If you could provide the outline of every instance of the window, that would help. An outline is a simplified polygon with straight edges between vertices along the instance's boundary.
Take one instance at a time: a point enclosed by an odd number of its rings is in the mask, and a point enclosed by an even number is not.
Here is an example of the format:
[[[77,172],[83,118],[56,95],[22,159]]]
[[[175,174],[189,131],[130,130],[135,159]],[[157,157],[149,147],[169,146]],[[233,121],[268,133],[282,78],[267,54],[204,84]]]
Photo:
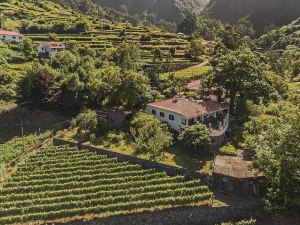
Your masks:
[[[160,112],[160,117],[163,117],[161,118],[165,117],[165,114],[163,112]]]
[[[170,113],[169,118],[171,121],[174,121],[175,118],[173,114],[172,116]]]
[[[201,121],[200,122],[202,121],[202,117],[200,115],[198,118],[197,116],[197,121]]]
[[[152,114],[155,115],[156,115],[156,110],[152,110]]]
[[[16,39],[16,37],[14,36],[11,38]]]
[[[196,122],[194,122],[194,118],[188,120],[188,125],[192,125]]]
[[[187,122],[185,118],[182,118],[182,123],[181,121],[182,125],[186,125],[186,121]]]

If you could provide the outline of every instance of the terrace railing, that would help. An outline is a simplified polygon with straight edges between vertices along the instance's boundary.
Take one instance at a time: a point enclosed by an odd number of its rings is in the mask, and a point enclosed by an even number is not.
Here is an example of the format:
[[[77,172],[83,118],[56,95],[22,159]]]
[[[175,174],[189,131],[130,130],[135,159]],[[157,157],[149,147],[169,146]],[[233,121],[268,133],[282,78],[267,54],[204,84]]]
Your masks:
[[[216,131],[217,130],[212,130],[211,136],[214,137],[218,137],[224,135],[227,130],[229,126],[229,113],[228,113],[225,118],[224,121],[223,129]]]

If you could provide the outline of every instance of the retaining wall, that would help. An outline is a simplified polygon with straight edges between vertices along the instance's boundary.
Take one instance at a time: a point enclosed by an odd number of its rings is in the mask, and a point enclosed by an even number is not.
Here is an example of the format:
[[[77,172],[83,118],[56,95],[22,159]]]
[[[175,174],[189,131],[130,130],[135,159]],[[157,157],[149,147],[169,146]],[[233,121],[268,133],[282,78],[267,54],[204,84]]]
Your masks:
[[[261,204],[257,203],[248,204],[242,203],[244,204],[235,204],[230,206],[214,207],[202,206],[183,207],[163,210],[161,211],[138,213],[134,213],[125,215],[113,216],[106,218],[96,219],[88,221],[75,221],[66,224],[71,225],[212,225],[219,224],[223,222],[254,218],[259,219],[266,217],[262,212],[263,212]]]

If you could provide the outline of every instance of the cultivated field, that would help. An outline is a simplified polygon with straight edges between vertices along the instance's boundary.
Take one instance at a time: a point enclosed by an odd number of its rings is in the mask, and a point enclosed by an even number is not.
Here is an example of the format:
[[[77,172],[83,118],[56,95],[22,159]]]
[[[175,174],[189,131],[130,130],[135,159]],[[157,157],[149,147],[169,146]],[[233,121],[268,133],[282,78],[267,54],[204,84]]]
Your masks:
[[[181,176],[171,177],[164,173],[151,170],[144,170],[140,166],[122,162],[118,162],[115,158],[110,158],[93,153],[64,146],[59,147],[47,146],[41,149],[34,155],[29,157],[24,164],[19,165],[17,170],[0,192],[0,224],[28,223],[32,221],[50,221],[62,219],[66,222],[72,218],[90,217],[108,215],[161,208],[199,204],[209,204],[212,195],[207,186],[201,186],[199,180],[185,181]]]

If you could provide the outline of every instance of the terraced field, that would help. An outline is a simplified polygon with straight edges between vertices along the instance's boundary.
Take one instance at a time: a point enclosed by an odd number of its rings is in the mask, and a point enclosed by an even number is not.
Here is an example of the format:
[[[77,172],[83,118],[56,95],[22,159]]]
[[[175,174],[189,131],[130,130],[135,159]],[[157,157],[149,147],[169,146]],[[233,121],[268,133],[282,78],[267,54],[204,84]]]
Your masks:
[[[93,30],[87,34],[77,35],[73,34],[67,34],[57,35],[57,41],[67,42],[71,41],[80,45],[84,44],[85,45],[97,50],[102,51],[116,47],[125,40],[121,37],[119,37],[120,32],[124,29],[126,30],[126,41],[133,42],[140,46],[142,63],[152,62],[153,57],[152,50],[156,48],[160,48],[166,57],[173,46],[177,49],[174,58],[175,63],[189,63],[189,59],[185,58],[185,50],[189,44],[186,40],[179,38],[176,34],[168,33],[163,33],[159,31],[153,30],[149,31],[144,28],[140,27],[126,27],[126,28],[116,25],[111,24],[111,30],[104,30],[100,28],[93,28]],[[26,36],[30,38],[34,41],[34,43],[38,44],[41,42],[49,41],[49,34],[30,34]],[[140,40],[141,36],[145,33],[149,33],[152,37],[152,41],[142,42]]]
[[[64,146],[57,147],[51,146],[45,146],[34,155],[29,157],[24,164],[18,166],[18,169],[8,182],[6,183],[0,191],[0,224],[28,223],[32,221],[54,221],[64,218],[65,221],[73,217],[83,217],[90,214],[101,216],[137,211],[150,210],[156,208],[166,208],[196,204],[208,204],[212,194],[206,186],[201,186],[199,180],[185,181],[181,176],[173,177],[167,176],[166,174],[152,170],[144,170],[139,166],[117,161],[115,158],[110,158],[93,153]]]
[[[174,58],[174,63],[185,63],[190,64],[189,59],[185,58],[185,50],[189,43],[188,41],[176,34],[163,32],[156,28],[134,27],[126,23],[115,23],[105,20],[96,19],[96,18],[80,14],[67,8],[65,8],[50,1],[31,1],[33,2],[22,0],[4,0],[0,2],[0,12],[6,17],[11,18],[10,24],[10,29],[18,30],[21,25],[22,18],[29,21],[33,24],[37,24],[44,26],[51,24],[55,24],[64,23],[73,24],[78,20],[86,20],[90,26],[89,32],[78,34],[71,33],[65,34],[57,34],[57,40],[65,42],[72,41],[80,45],[84,44],[94,49],[101,51],[115,47],[124,41],[124,37],[120,37],[120,32],[125,29],[126,33],[125,39],[128,41],[134,42],[140,46],[141,52],[141,59],[142,63],[147,63],[152,62],[153,55],[152,50],[159,47],[167,57],[170,48],[175,47],[176,51]],[[46,32],[41,34],[33,33],[26,34],[37,45],[41,42],[50,41],[49,34]],[[152,39],[151,41],[141,42],[140,39],[144,33],[151,35]]]

